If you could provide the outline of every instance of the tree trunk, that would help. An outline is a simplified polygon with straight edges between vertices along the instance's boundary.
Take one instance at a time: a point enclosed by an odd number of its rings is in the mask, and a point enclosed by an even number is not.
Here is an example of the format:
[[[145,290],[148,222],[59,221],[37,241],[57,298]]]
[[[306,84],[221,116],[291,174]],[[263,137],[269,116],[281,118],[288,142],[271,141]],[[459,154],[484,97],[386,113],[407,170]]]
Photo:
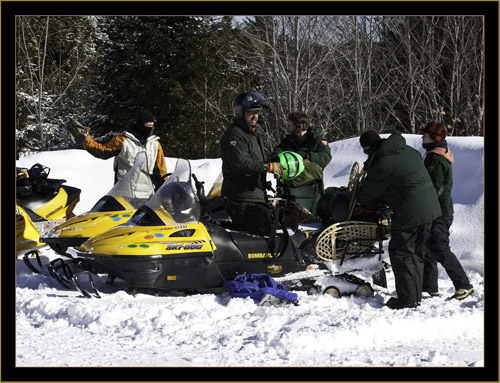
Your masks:
[[[39,131],[42,149],[44,150],[48,150],[48,143],[45,136],[44,131],[44,118],[42,106],[44,85],[44,79],[45,65],[47,50],[48,39],[49,25],[49,16],[47,16],[45,30],[44,45],[42,55],[38,57],[39,63],[39,78],[38,105],[37,114],[39,126]]]

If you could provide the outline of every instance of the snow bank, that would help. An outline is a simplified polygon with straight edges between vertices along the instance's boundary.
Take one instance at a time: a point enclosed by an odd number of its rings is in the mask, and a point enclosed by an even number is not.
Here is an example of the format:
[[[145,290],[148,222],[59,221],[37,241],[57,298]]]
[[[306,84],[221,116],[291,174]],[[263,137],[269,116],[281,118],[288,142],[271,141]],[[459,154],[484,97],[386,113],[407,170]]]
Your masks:
[[[113,185],[113,159],[103,160],[95,158],[84,150],[64,150],[53,152],[43,152],[22,158],[17,162],[17,166],[29,168],[37,162],[49,167],[51,171],[50,176],[54,178],[62,178],[67,180],[67,184],[82,189],[81,200],[75,210],[75,214],[80,214],[90,209]],[[455,204],[474,204],[483,194],[483,137],[448,137],[449,146],[455,156],[454,173],[454,187],[452,191],[452,197]],[[353,163],[359,161],[362,165],[366,158],[359,145],[359,138],[352,138],[330,143],[332,160],[324,171],[324,179],[325,187],[334,186],[345,186]],[[199,180],[205,182],[205,188],[207,192],[221,171],[222,160],[220,159],[190,160],[193,172]],[[425,151],[421,146],[421,135],[408,135],[404,134],[407,144],[419,150],[423,155]],[[177,158],[166,157],[167,172],[174,172]],[[381,138],[386,138],[388,134],[382,134]]]
[[[474,204],[483,194],[483,177],[484,167],[483,144],[483,137],[448,137],[447,140],[450,150],[454,153],[455,162],[453,167],[454,183],[454,187],[452,190],[452,197],[455,204]],[[327,167],[324,172],[325,186],[343,186],[347,184],[348,178],[352,164],[357,161],[363,164],[367,157],[361,150],[359,146],[359,138],[352,138],[336,142],[330,144],[332,155],[332,161]],[[425,151],[422,147],[421,135],[412,135],[404,134],[403,136],[406,140],[408,145],[420,151],[423,157]],[[387,138],[389,134],[381,134],[381,138]]]
[[[455,289],[444,271],[440,268],[439,285],[442,296],[437,298],[424,297],[418,309],[393,311],[384,306],[384,302],[395,294],[393,274],[388,273],[388,289],[376,288],[376,296],[372,298],[317,296],[299,292],[299,306],[268,307],[258,306],[250,299],[231,298],[227,293],[187,295],[183,293],[147,294],[128,295],[123,290],[123,283],[117,280],[113,286],[105,285],[105,276],[96,277],[96,284],[102,295],[101,299],[85,299],[77,291],[64,289],[44,270],[41,275],[35,275],[18,260],[16,267],[16,340],[15,362],[17,367],[45,366],[144,366],[172,367],[215,366],[264,366],[379,367],[412,366],[480,367],[485,366],[483,212],[483,140],[475,137],[450,137],[448,141],[455,156],[453,197],[455,204],[455,221],[452,228],[451,247],[461,261],[476,293],[464,301],[447,301]],[[81,149],[41,153],[20,159],[17,166],[31,167],[36,161],[52,168],[50,177],[67,179],[67,184],[82,189],[81,201],[75,210],[77,214],[87,211],[113,186],[112,160],[100,161]],[[331,143],[333,159],[325,171],[325,186],[345,186],[352,163],[366,159],[359,146],[358,137]],[[221,159],[191,160],[193,171],[208,190],[220,171]],[[422,151],[420,135],[404,135],[410,145]],[[43,250],[42,259],[45,264],[57,255],[50,250]],[[335,380],[337,375],[329,370],[322,370],[327,375],[320,375],[323,380]],[[166,157],[168,172],[173,171],[177,159]],[[461,369],[460,376],[467,378],[469,369]]]

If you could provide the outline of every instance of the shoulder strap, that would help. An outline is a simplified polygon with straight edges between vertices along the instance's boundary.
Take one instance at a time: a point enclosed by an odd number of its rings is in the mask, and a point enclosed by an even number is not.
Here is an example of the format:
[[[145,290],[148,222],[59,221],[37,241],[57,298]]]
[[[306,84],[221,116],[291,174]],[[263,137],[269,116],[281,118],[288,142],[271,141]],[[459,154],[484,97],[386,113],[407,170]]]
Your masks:
[[[283,239],[280,247],[276,253],[282,255],[286,250],[288,246],[289,241],[289,237],[288,230],[282,222],[281,210],[279,208],[273,207],[273,214],[278,214],[278,217],[272,217],[274,218],[271,223],[271,229],[270,234],[269,247],[272,258],[276,258],[275,254],[276,244],[276,231],[279,222],[281,228],[283,232]]]

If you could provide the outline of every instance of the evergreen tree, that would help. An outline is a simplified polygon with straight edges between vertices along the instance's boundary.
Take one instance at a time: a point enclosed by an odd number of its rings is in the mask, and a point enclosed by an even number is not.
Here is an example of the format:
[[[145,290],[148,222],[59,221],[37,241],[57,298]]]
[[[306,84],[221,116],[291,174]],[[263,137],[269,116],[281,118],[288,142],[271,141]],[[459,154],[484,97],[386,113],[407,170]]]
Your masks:
[[[126,128],[129,122],[133,121],[138,110],[144,107],[156,116],[155,134],[159,135],[167,156],[178,156],[192,158],[219,155],[215,143],[222,123],[230,111],[221,105],[228,101],[224,93],[224,86],[230,78],[230,69],[219,57],[225,54],[226,48],[216,36],[220,33],[226,33],[231,21],[227,18],[185,17],[111,17],[107,19],[107,32],[109,40],[104,47],[102,56],[96,69],[101,75],[101,89],[95,103],[96,118],[91,123],[100,136],[110,132],[116,133]]]

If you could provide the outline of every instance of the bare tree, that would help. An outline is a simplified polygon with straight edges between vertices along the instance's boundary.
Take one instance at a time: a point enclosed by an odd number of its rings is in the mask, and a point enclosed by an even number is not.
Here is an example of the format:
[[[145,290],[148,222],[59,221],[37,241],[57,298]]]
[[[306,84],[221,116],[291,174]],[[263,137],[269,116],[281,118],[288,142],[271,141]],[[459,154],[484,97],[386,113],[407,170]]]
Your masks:
[[[336,108],[325,107],[325,98],[332,101],[339,100],[332,95],[335,82],[326,72],[331,71],[331,64],[334,60],[335,51],[329,48],[333,43],[336,37],[328,26],[338,20],[334,18],[311,16],[276,16],[272,17],[255,17],[256,21],[242,30],[241,39],[237,42],[237,46],[248,55],[255,66],[255,71],[262,74],[261,86],[272,102],[272,118],[269,136],[270,141],[276,141],[284,132],[284,122],[289,112],[300,110],[318,117],[317,126],[321,129],[331,125],[332,115],[330,111]],[[248,47],[255,47],[252,53],[248,54]],[[325,114],[319,113],[324,110]]]
[[[388,62],[397,63],[392,67],[391,90],[388,100],[392,100],[390,107],[386,104],[387,109],[393,120],[398,121],[401,127],[410,133],[416,133],[417,129],[431,119],[445,122],[453,133],[456,126],[461,126],[464,133],[470,126],[477,127],[481,125],[482,117],[482,23],[479,17],[444,17],[431,16],[427,17],[404,17],[398,18],[386,17],[384,21],[386,32],[381,54],[389,58]],[[477,132],[482,132],[481,127]]]
[[[70,33],[55,17],[17,16],[17,59],[16,80],[18,85],[17,98],[18,108],[25,108],[36,123],[25,127],[17,127],[20,132],[36,129],[40,149],[48,150],[50,146],[50,136],[54,134],[51,125],[47,123],[47,118],[58,106],[78,78],[81,69],[85,67],[90,57],[85,51],[89,48],[82,43],[77,35],[69,44],[74,44],[68,49],[59,49],[58,42],[69,40],[66,36]]]
[[[483,44],[482,21],[479,17],[458,16],[443,19],[443,33],[446,37],[446,52],[448,56],[449,77],[446,88],[446,93],[443,99],[448,116],[448,125],[451,129],[466,135],[474,135],[482,131],[482,83],[483,79],[482,72]]]
[[[274,147],[285,133],[284,126],[288,113],[302,110],[310,115],[314,129],[326,139],[333,140],[357,136],[367,129],[387,132],[396,127],[413,134],[429,119],[438,119],[446,123],[454,135],[482,135],[483,118],[484,46],[484,20],[479,16],[256,16],[236,25],[223,18],[207,18],[203,26],[203,48],[198,47],[192,57],[202,61],[205,69],[188,84],[179,82],[175,91],[185,96],[184,111],[191,110],[197,113],[204,137],[195,155],[206,156],[218,149],[216,141],[232,118],[231,100],[241,91],[252,90],[260,92],[269,100],[271,108],[261,119],[269,145]],[[63,121],[57,118],[72,108],[65,97],[82,88],[82,73],[93,56],[92,47],[98,38],[91,34],[81,36],[81,26],[92,17],[41,17],[23,16],[17,18],[17,63],[16,72],[18,123],[18,137],[33,136],[38,148],[46,149],[57,132],[55,126]],[[118,90],[108,84],[100,87],[108,100]],[[116,66],[111,55],[111,65],[100,65],[93,69],[107,72]],[[143,56],[158,55],[158,45],[152,44],[153,53],[144,48]],[[90,98],[86,89],[77,94],[81,98]],[[120,42],[127,43],[127,38],[119,30]],[[112,28],[113,23],[102,23],[101,28]],[[187,121],[190,113],[183,113],[183,121]],[[122,95],[128,97],[125,87]],[[133,75],[130,81],[137,82]]]

